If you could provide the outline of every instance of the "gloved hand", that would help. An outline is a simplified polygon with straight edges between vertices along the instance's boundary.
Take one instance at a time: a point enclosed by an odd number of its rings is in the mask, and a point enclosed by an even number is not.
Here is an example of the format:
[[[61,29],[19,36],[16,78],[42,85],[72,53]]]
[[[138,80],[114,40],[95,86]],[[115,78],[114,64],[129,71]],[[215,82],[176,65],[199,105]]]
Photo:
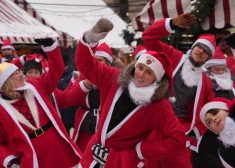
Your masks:
[[[86,32],[84,37],[86,42],[89,43],[93,43],[97,42],[102,39],[105,38],[109,31],[111,31],[113,29],[113,25],[111,21],[105,18],[100,18],[102,19],[99,19],[97,23],[89,30]]]
[[[52,38],[48,37],[44,38],[38,38],[34,39],[35,42],[39,44],[45,46],[43,47],[48,47],[53,45],[54,41]]]
[[[14,164],[9,168],[20,168],[20,165],[16,164]]]
[[[221,41],[223,42],[223,41],[227,43],[225,44],[233,48],[234,50],[235,48],[235,33],[230,33],[232,34],[229,34],[222,39]]]
[[[183,14],[176,17],[171,20],[173,22],[170,22],[170,25],[172,29],[180,31],[185,31],[190,28],[190,26],[194,24],[196,20],[196,17],[193,15],[189,13],[185,13],[187,14]]]
[[[101,164],[102,166],[106,166],[104,165],[106,164],[109,153],[108,149],[103,146],[104,145],[98,144],[96,144],[92,146],[92,151],[94,160],[95,160]]]

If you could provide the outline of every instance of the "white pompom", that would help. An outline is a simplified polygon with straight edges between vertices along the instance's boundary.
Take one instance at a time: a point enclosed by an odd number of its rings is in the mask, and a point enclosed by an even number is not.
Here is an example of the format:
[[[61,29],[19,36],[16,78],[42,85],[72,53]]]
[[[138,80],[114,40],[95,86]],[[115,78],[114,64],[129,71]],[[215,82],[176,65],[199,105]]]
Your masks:
[[[40,60],[41,59],[36,58],[35,57],[35,62],[38,62],[39,64]]]
[[[46,67],[45,70],[47,73],[49,71],[49,67]]]
[[[138,168],[140,168],[144,167],[144,164],[141,160],[137,165]]]
[[[171,103],[175,103],[176,102],[176,98],[174,97],[169,97],[169,99],[168,99]]]

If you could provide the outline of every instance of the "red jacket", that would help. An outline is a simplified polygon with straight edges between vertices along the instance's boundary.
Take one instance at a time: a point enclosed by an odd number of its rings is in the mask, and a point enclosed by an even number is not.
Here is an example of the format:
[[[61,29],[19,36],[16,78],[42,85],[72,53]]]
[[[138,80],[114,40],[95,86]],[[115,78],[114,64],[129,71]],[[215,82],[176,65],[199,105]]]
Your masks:
[[[214,93],[212,87],[211,80],[202,72],[198,81],[196,94],[195,99],[193,99],[187,110],[188,114],[188,118],[180,119],[185,128],[186,133],[188,133],[192,130],[194,131],[196,136],[197,140],[192,143],[195,143],[191,145],[189,141],[187,145],[193,150],[198,151],[198,146],[203,135],[207,129],[201,122],[199,116],[201,108],[214,97]],[[188,56],[181,51],[176,49],[172,46],[167,45],[167,44],[160,41],[161,38],[169,34],[174,32],[170,27],[169,23],[170,19],[162,19],[157,21],[148,28],[144,32],[142,36],[146,49],[152,51],[165,52],[169,57],[171,59],[173,71],[173,77],[179,69],[185,62]]]
[[[107,133],[108,126],[110,121],[114,106],[119,97],[124,89],[117,81],[120,70],[114,67],[110,67],[99,63],[96,59],[92,57],[89,50],[84,41],[80,40],[77,47],[76,54],[76,65],[79,71],[99,89],[101,94],[100,109],[100,117],[98,125],[98,130],[89,143],[83,156],[80,163],[80,166],[85,168],[92,167],[97,163],[93,158],[91,148],[94,143],[100,143],[110,150],[107,162],[105,166],[107,168],[127,168],[136,167],[140,160],[145,158],[146,159],[152,158],[161,159],[176,153],[185,148],[185,137],[183,128],[175,116],[167,99],[163,98],[146,106],[139,105],[120,123],[113,129]],[[145,140],[150,132],[154,129],[161,133],[163,138],[156,140]],[[95,47],[91,49],[95,50]]]

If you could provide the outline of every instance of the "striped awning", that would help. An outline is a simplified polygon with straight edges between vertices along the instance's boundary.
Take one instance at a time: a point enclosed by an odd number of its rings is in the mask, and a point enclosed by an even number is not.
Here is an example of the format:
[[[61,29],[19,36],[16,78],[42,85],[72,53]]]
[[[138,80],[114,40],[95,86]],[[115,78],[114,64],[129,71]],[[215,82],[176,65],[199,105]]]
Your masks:
[[[34,44],[34,38],[37,37],[42,37],[49,36],[54,38],[58,38],[60,36],[55,31],[48,27],[44,25],[29,15],[28,13],[21,9],[14,3],[8,0],[0,0],[0,44],[2,44],[4,39],[10,39],[12,43]]]
[[[132,27],[136,30],[144,30],[157,20],[170,17],[171,18],[175,17],[181,14],[190,12],[191,8],[192,8],[191,1],[192,0],[150,0],[149,2],[143,9],[132,21]],[[209,30],[211,26],[216,26],[214,27],[220,29],[222,28],[227,24],[235,25],[235,1],[233,0],[217,0],[217,2],[214,7],[214,12],[210,15],[212,16],[207,17],[205,21],[201,26],[202,26],[203,30]]]
[[[60,46],[66,47],[71,46],[73,47],[74,38],[68,34],[57,29],[45,21],[46,20],[42,17],[40,15],[32,6],[31,4],[24,0],[11,0],[13,1],[21,8],[23,9],[30,15],[40,22],[44,25],[48,27],[49,27],[55,31],[59,34],[59,42]]]

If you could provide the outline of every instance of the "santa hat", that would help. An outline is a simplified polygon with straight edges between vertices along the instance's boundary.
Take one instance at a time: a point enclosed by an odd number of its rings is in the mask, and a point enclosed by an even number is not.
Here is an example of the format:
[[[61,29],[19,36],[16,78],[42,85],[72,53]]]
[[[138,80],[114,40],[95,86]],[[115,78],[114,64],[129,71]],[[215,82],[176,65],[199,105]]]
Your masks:
[[[135,49],[133,54],[134,60],[137,60],[141,54],[142,54],[148,51],[146,49],[144,46],[145,45],[138,45]]]
[[[231,101],[227,99],[222,97],[217,97],[219,98],[215,98],[211,100],[211,101],[204,105],[200,112],[200,118],[203,124],[209,129],[214,132],[213,130],[209,128],[209,127],[206,123],[206,114],[209,110],[214,109],[216,109],[229,110],[231,103]]]
[[[2,45],[1,50],[6,49],[10,49],[14,50],[14,48],[10,40],[9,39],[5,39],[7,40],[4,40]]]
[[[208,68],[219,65],[223,65],[227,66],[226,62],[226,58],[225,55],[221,50],[219,46],[217,46],[216,49],[214,56],[213,55],[212,59],[208,60],[204,65],[205,68]]]
[[[194,43],[191,48],[192,50],[195,46],[199,45],[209,54],[209,58],[208,59],[212,58],[213,54],[214,56],[216,45],[216,40],[214,35],[212,34],[203,34],[198,37],[198,38]]]
[[[19,68],[13,64],[6,62],[4,62],[0,64],[0,88],[2,87],[5,82],[11,75],[13,73]]]
[[[97,48],[96,46],[96,50],[95,55],[97,56],[101,56],[107,58],[110,62],[111,63],[113,62],[113,58],[112,54],[113,55],[112,51],[109,46],[105,43],[100,44]]]
[[[23,73],[26,74],[28,70],[29,71],[31,69],[37,69],[42,75],[42,70],[41,55],[37,54],[33,54],[31,55],[27,55],[26,57],[26,61],[23,68]]]
[[[171,62],[169,58],[165,53],[161,52],[147,51],[147,52],[141,55],[140,56],[135,65],[135,67],[140,63],[145,65],[151,69],[154,73],[156,78],[156,82],[159,82],[165,73],[169,80],[170,98],[169,97],[170,102],[174,103],[176,101],[175,98],[174,96],[173,98],[173,80],[172,67]]]

